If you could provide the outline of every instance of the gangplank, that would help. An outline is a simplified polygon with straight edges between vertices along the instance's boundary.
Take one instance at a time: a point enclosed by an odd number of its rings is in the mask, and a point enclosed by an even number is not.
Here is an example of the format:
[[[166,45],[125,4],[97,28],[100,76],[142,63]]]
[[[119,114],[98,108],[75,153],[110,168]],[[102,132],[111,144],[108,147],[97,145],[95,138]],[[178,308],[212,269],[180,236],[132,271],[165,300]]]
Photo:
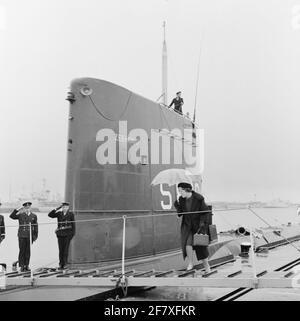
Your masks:
[[[213,269],[212,272],[205,274],[201,270],[181,271],[170,270],[168,271],[154,271],[156,270],[142,271],[129,270],[124,273],[115,270],[102,272],[98,270],[84,271],[77,270],[64,272],[60,271],[33,273],[35,274],[14,272],[5,274],[5,283],[7,287],[14,286],[62,286],[91,287],[110,287],[114,288],[119,286],[134,287],[197,287],[232,288],[237,288],[241,287],[248,288],[295,288],[295,278],[297,274],[293,271],[263,271],[254,276],[252,272],[244,272],[241,270],[234,271],[229,274]]]

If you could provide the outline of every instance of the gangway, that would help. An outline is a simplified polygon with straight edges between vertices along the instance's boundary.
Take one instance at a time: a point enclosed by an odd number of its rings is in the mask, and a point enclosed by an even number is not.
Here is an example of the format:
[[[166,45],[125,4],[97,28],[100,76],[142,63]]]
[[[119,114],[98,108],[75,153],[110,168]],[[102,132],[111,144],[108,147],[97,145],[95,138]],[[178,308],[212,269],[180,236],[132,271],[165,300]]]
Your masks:
[[[224,272],[214,269],[209,273],[204,274],[202,270],[180,271],[173,270],[163,271],[154,271],[156,270],[143,271],[127,270],[123,276],[122,271],[115,270],[102,272],[98,270],[84,271],[77,270],[64,272],[62,271],[50,271],[34,273],[32,278],[29,272],[22,273],[14,272],[5,274],[5,282],[6,286],[50,286],[105,287],[116,287],[120,286],[133,287],[157,287],[161,286],[166,287],[203,287],[226,288],[237,288],[241,287],[248,288],[295,288],[295,279],[296,273],[292,271],[263,271],[259,273],[254,278],[252,272],[239,270],[229,272]]]

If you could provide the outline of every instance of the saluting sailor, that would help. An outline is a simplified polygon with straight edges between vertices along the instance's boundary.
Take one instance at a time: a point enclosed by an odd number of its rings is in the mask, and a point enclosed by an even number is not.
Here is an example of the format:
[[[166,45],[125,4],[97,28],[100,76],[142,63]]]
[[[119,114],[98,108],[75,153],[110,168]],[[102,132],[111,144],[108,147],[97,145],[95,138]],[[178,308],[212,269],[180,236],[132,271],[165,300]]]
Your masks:
[[[68,253],[70,242],[75,234],[75,221],[74,214],[69,209],[69,202],[64,202],[57,208],[53,210],[47,215],[52,218],[57,218],[58,226],[55,232],[57,236],[58,241],[59,253],[59,269],[65,269],[68,262]]]
[[[0,216],[0,244],[5,238],[5,225],[4,218],[1,214]],[[6,271],[6,264],[4,263],[0,263],[0,275],[1,273],[1,269],[2,271],[1,265]],[[0,201],[0,206],[1,208],[2,204]]]
[[[29,223],[31,223],[31,232],[32,242],[36,241],[38,237],[38,225],[37,216],[31,212],[31,208],[32,202],[24,202],[20,208],[16,209],[10,214],[10,218],[19,221],[18,237],[19,241],[19,256],[18,260],[20,268],[21,268],[21,272],[30,271],[29,266],[31,252],[30,254],[30,234]]]
[[[4,240],[5,236],[5,225],[4,218],[1,214],[0,217],[0,243]],[[2,204],[0,201],[0,206],[1,208]]]

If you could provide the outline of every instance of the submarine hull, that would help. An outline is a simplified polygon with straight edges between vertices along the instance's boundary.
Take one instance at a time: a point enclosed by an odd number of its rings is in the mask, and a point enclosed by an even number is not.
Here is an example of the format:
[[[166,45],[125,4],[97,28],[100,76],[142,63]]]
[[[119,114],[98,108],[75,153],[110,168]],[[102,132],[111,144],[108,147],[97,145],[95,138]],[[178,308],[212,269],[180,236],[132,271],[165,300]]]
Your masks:
[[[69,262],[74,264],[113,261],[121,258],[123,229],[123,216],[126,215],[126,258],[148,257],[180,248],[180,220],[176,215],[173,204],[176,199],[176,187],[163,184],[151,186],[152,179],[161,171],[171,168],[187,169],[184,156],[181,165],[175,158],[176,145],[170,132],[188,129],[192,130],[193,124],[189,119],[171,110],[119,86],[103,80],[87,78],[73,80],[70,90],[72,97],[70,101],[65,198],[70,204],[76,218],[76,234],[71,243]],[[193,186],[196,191],[201,192],[201,175],[193,175]],[[140,150],[136,150],[136,145],[143,137],[143,142],[147,141]],[[159,145],[153,141],[153,133],[161,136]],[[105,142],[109,148],[102,154]],[[124,147],[127,151],[127,158],[124,162]],[[166,148],[170,148],[169,155],[165,154]],[[109,141],[108,135],[115,137]],[[195,153],[196,145],[191,147]],[[106,156],[108,161],[104,163]]]

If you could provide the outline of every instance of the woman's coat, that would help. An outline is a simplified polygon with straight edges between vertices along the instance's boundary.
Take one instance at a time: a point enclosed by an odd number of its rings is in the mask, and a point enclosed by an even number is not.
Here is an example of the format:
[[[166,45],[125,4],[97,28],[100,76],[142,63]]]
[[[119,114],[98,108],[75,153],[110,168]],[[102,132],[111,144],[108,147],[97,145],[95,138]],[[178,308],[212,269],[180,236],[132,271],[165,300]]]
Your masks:
[[[191,212],[195,212],[195,213],[185,214],[179,214],[187,211],[185,204],[186,199],[180,196],[178,201],[175,202],[174,205],[178,213],[178,217],[182,217],[181,230],[181,243],[183,255],[184,260],[187,255],[186,250],[186,246],[187,240],[190,234],[194,235],[194,234],[198,232],[204,234],[209,234],[209,216],[211,212],[207,204],[206,204],[203,196],[193,191],[192,192],[192,201]],[[193,246],[194,251],[195,250],[198,261],[205,258],[208,256],[207,246]],[[203,213],[196,213],[198,211]],[[205,211],[204,213],[201,211]]]

